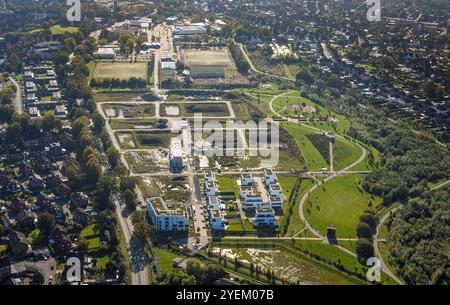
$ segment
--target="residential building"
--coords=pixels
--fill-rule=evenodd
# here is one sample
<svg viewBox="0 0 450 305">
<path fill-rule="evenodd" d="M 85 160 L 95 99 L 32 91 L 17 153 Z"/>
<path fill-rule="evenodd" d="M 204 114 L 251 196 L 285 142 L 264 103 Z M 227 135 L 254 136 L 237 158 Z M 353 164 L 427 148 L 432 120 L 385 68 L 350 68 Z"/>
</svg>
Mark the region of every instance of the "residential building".
<svg viewBox="0 0 450 305">
<path fill-rule="evenodd" d="M 216 182 L 210 181 L 208 182 L 204 182 L 204 187 L 205 195 L 208 197 L 212 196 L 216 196 L 218 193 L 218 186 Z"/>
<path fill-rule="evenodd" d="M 283 198 L 280 196 L 274 195 L 269 197 L 269 203 L 272 208 L 277 209 L 281 209 L 283 205 Z"/>
<path fill-rule="evenodd" d="M 31 252 L 31 247 L 27 240 L 25 235 L 23 233 L 16 231 L 11 231 L 9 235 L 9 241 L 11 248 L 13 252 L 16 256 L 22 256 L 26 254 L 27 253 Z"/>
<path fill-rule="evenodd" d="M 269 192 L 269 194 L 272 196 L 277 196 L 282 197 L 282 190 L 279 184 L 272 184 L 268 186 Z"/>
<path fill-rule="evenodd" d="M 147 212 L 150 219 L 152 223 L 157 231 L 184 231 L 188 230 L 189 223 L 188 219 L 188 215 L 185 208 L 184 208 L 179 205 L 168 205 L 161 196 L 154 198 L 150 198 L 146 199 L 147 208 Z"/>
<path fill-rule="evenodd" d="M 215 173 L 211 171 L 205 171 L 204 174 L 204 181 L 207 182 L 215 182 L 216 180 Z"/>
<path fill-rule="evenodd" d="M 264 177 L 265 185 L 267 186 L 271 184 L 274 184 L 278 182 L 277 176 L 273 170 L 271 169 L 264 169 Z"/>
<path fill-rule="evenodd" d="M 252 195 L 247 195 L 244 199 L 242 203 L 242 208 L 245 209 L 254 209 L 259 207 L 263 205 L 264 204 L 263 201 L 262 197 L 260 195 L 250 194 Z"/>
<path fill-rule="evenodd" d="M 257 210 L 256 208 L 255 220 L 254 222 L 255 226 L 278 226 L 278 223 L 276 218 L 274 209 L 270 208 L 258 208 Z"/>
<path fill-rule="evenodd" d="M 61 46 L 61 43 L 57 41 L 47 41 L 49 42 L 44 42 L 35 44 L 33 45 L 31 50 L 32 52 L 43 60 L 50 60 L 55 58 Z"/>
<path fill-rule="evenodd" d="M 220 231 L 225 230 L 226 226 L 226 221 L 224 217 L 223 212 L 218 208 L 212 208 L 209 210 L 210 214 L 211 222 L 211 226 L 212 230 L 216 230 Z"/>
<path fill-rule="evenodd" d="M 254 181 L 252 175 L 247 173 L 243 173 L 240 178 L 241 184 L 241 186 L 250 186 L 252 185 Z"/>
</svg>

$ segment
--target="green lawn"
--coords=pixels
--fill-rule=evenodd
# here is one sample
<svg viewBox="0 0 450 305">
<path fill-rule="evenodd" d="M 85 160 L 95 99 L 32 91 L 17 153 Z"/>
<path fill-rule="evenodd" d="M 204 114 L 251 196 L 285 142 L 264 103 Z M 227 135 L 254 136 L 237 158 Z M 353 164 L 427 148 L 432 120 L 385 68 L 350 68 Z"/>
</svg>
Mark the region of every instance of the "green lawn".
<svg viewBox="0 0 450 305">
<path fill-rule="evenodd" d="M 31 245 L 33 249 L 37 249 L 42 248 L 47 246 L 47 238 L 44 236 L 42 236 L 40 230 L 36 228 L 27 236 L 27 240 Z"/>
<path fill-rule="evenodd" d="M 219 191 L 222 192 L 234 192 L 233 186 L 233 182 L 231 177 L 227 176 L 219 176 L 218 175 L 217 180 L 219 187 Z"/>
<path fill-rule="evenodd" d="M 337 229 L 337 237 L 356 237 L 356 225 L 359 221 L 359 218 L 363 211 L 368 207 L 369 201 L 373 201 L 373 206 L 377 205 L 381 202 L 380 198 L 372 198 L 359 187 L 358 183 L 362 179 L 363 175 L 348 175 L 334 178 L 324 184 L 314 191 L 308 198 L 304 206 L 304 210 L 305 216 L 314 229 L 318 230 L 322 235 L 326 234 L 327 227 L 332 223 Z"/>
<path fill-rule="evenodd" d="M 305 135 L 312 133 L 306 128 L 301 126 L 294 123 L 283 123 L 282 126 L 284 128 L 293 136 L 304 158 L 309 170 L 317 170 L 323 168 L 328 168 L 329 166 L 326 161 L 320 153 L 312 143 Z"/>
<path fill-rule="evenodd" d="M 92 61 L 88 62 L 86 66 L 88 67 L 89 71 L 89 80 L 91 79 L 94 73 L 96 65 L 96 62 L 94 60 L 90 60 Z"/>
<path fill-rule="evenodd" d="M 301 182 L 300 186 L 297 192 L 297 199 L 293 208 L 292 215 L 291 213 L 288 229 L 286 233 L 286 236 L 292 236 L 296 234 L 302 230 L 305 226 L 303 222 L 301 221 L 299 216 L 298 209 L 299 201 L 302 195 L 312 186 L 314 181 L 309 179 L 302 179 Z"/>
<path fill-rule="evenodd" d="M 52 35 L 60 35 L 66 33 L 74 33 L 79 31 L 79 28 L 77 27 L 63 27 L 59 25 L 55 25 L 50 28 Z"/>
<path fill-rule="evenodd" d="M 285 95 L 281 96 L 274 100 L 272 105 L 275 111 L 280 114 L 286 116 L 295 116 L 299 114 L 307 117 L 311 117 L 315 115 L 332 115 L 332 113 L 324 108 L 316 104 L 310 100 L 306 98 L 302 97 L 297 93 L 292 93 Z M 308 106 L 314 107 L 317 111 L 315 113 L 299 112 L 289 107 L 289 105 L 300 105 L 305 104 Z"/>
<path fill-rule="evenodd" d="M 169 271 L 173 269 L 173 259 L 174 259 L 181 256 L 160 248 L 154 247 L 153 252 L 157 258 L 159 270 Z"/>
<path fill-rule="evenodd" d="M 4 252 L 5 250 L 6 252 L 7 247 L 8 246 L 4 244 L 0 244 L 0 253 Z"/>
<path fill-rule="evenodd" d="M 96 261 L 96 269 L 99 270 L 104 270 L 106 266 L 106 265 L 110 260 L 109 256 L 108 255 L 104 255 L 106 256 L 95 257 Z"/>
<path fill-rule="evenodd" d="M 334 170 L 340 170 L 358 160 L 362 152 L 360 148 L 354 144 L 347 141 L 339 138 L 335 138 L 335 142 L 333 145 L 333 152 Z"/>
<path fill-rule="evenodd" d="M 80 237 L 87 237 L 93 235 L 97 235 L 96 224 L 91 224 L 87 226 L 80 232 Z"/>
<path fill-rule="evenodd" d="M 100 239 L 100 237 L 96 237 L 88 239 L 87 238 L 88 244 L 88 249 L 91 250 L 99 247 L 103 244 L 102 243 Z"/>
</svg>

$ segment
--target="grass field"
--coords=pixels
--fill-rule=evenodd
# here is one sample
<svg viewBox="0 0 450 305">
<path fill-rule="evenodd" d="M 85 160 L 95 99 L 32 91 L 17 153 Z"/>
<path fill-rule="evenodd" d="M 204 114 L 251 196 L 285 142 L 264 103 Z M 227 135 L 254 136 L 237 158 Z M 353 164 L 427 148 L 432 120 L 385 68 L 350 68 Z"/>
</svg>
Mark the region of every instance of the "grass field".
<svg viewBox="0 0 450 305">
<path fill-rule="evenodd" d="M 356 237 L 356 225 L 359 221 L 359 217 L 365 209 L 369 207 L 369 202 L 372 201 L 372 205 L 375 206 L 381 203 L 381 198 L 372 197 L 361 189 L 359 182 L 363 176 L 361 175 L 348 175 L 334 178 L 317 189 L 309 196 L 304 206 L 304 210 L 305 216 L 314 229 L 315 229 L 325 236 L 327 227 L 332 223 L 337 229 L 336 236 L 346 238 L 352 238 Z"/>
<path fill-rule="evenodd" d="M 299 114 L 308 117 L 312 117 L 318 115 L 332 115 L 332 111 L 325 111 L 323 108 L 306 98 L 302 97 L 298 94 L 285 95 L 278 98 L 274 100 L 273 105 L 274 110 L 282 115 L 287 116 L 295 116 Z M 306 105 L 304 111 L 297 111 L 291 107 L 295 105 Z"/>
<path fill-rule="evenodd" d="M 158 270 L 163 271 L 170 271 L 174 269 L 173 264 L 173 259 L 174 259 L 181 256 L 168 251 L 167 250 L 156 247 L 153 248 L 153 253 L 155 254 L 157 261 Z"/>
<path fill-rule="evenodd" d="M 333 150 L 334 170 L 340 170 L 358 160 L 361 155 L 361 149 L 356 145 L 345 140 L 339 138 L 335 138 L 335 142 L 333 145 Z"/>
<path fill-rule="evenodd" d="M 141 62 L 134 63 L 124 62 L 98 62 L 95 66 L 93 77 L 98 80 L 108 78 L 113 78 L 123 80 L 127 80 L 132 77 L 139 78 L 146 80 L 147 78 L 147 63 Z"/>
<path fill-rule="evenodd" d="M 80 232 L 80 237 L 86 237 L 90 236 L 95 235 L 99 232 L 98 231 L 96 228 L 96 224 L 91 224 L 87 226 Z"/>
<path fill-rule="evenodd" d="M 114 93 L 95 93 L 94 96 L 94 101 L 97 102 L 101 102 L 122 101 L 131 101 L 135 99 L 139 98 L 140 95 L 144 93 L 144 92 L 140 93 L 132 92 L 116 92 Z"/>
<path fill-rule="evenodd" d="M 221 66 L 232 66 L 233 64 L 230 53 L 229 54 L 228 48 L 211 48 L 206 50 L 194 49 L 180 49 L 182 61 L 188 66 L 195 65 L 208 65 L 212 66 L 216 65 Z"/>
<path fill-rule="evenodd" d="M 111 119 L 109 123 L 112 129 L 143 129 L 138 127 L 143 127 L 147 128 L 154 127 L 156 126 L 157 120 L 156 118 L 151 118 L 147 119 Z"/>
<path fill-rule="evenodd" d="M 55 25 L 50 28 L 52 35 L 60 35 L 66 33 L 74 33 L 79 31 L 79 28 L 77 27 L 63 27 L 59 25 Z"/>
<path fill-rule="evenodd" d="M 302 179 L 299 187 L 297 191 L 297 199 L 292 210 L 292 213 L 290 217 L 289 224 L 286 234 L 286 236 L 292 236 L 296 234 L 302 230 L 305 226 L 303 222 L 301 220 L 299 216 L 298 210 L 299 200 L 304 193 L 313 185 L 314 181 L 309 179 Z"/>
<path fill-rule="evenodd" d="M 251 112 L 245 102 L 232 102 L 231 104 L 237 119 L 243 121 L 244 123 L 252 119 L 251 114 Z"/>
<path fill-rule="evenodd" d="M 309 170 L 316 170 L 329 167 L 326 161 L 320 153 L 312 143 L 306 136 L 307 135 L 313 133 L 306 128 L 296 124 L 292 123 L 283 123 L 282 126 L 284 128 L 293 136 L 304 158 Z"/>
</svg>

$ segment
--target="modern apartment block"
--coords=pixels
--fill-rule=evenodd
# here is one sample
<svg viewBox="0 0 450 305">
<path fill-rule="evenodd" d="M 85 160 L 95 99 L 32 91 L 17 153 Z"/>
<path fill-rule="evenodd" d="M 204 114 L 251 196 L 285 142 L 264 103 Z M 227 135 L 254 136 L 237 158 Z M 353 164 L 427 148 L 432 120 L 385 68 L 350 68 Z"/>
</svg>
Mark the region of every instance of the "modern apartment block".
<svg viewBox="0 0 450 305">
<path fill-rule="evenodd" d="M 189 226 L 188 215 L 186 209 L 180 205 L 172 204 L 168 204 L 161 197 L 157 197 L 153 198 L 146 198 L 147 212 L 150 219 L 154 226 L 157 231 L 187 231 Z"/>
</svg>

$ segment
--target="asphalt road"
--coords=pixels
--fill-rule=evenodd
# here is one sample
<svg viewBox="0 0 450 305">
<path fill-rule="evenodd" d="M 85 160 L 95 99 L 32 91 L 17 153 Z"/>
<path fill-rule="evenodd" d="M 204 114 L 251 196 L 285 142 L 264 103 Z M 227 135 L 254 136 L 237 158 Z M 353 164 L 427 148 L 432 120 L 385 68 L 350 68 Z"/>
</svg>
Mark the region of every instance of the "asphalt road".
<svg viewBox="0 0 450 305">
<path fill-rule="evenodd" d="M 128 216 L 129 216 L 125 209 L 121 205 L 118 199 L 114 197 L 114 202 L 116 206 L 116 212 L 118 221 L 121 229 L 124 235 L 128 250 L 130 258 L 131 284 L 134 285 L 148 285 L 149 283 L 147 262 L 144 251 L 141 244 L 139 240 L 133 237 L 133 232 L 134 228 Z"/>
<path fill-rule="evenodd" d="M 16 86 L 17 92 L 16 90 L 16 95 L 14 101 L 14 106 L 15 112 L 19 113 L 19 114 L 23 112 L 23 111 L 22 92 L 19 84 L 13 77 L 9 77 L 9 80 Z"/>
</svg>

